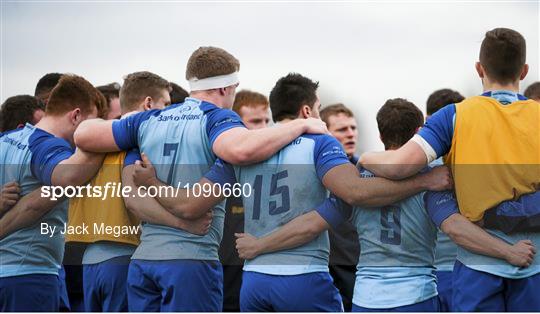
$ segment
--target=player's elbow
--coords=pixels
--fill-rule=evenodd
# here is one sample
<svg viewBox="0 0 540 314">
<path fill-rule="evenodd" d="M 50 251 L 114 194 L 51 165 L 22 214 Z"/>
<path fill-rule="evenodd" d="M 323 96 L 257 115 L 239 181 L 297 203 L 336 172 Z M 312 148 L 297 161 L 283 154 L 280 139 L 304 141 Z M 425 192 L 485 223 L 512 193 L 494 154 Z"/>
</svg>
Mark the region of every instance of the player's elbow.
<svg viewBox="0 0 540 314">
<path fill-rule="evenodd" d="M 254 162 L 255 158 L 256 152 L 246 148 L 237 146 L 235 147 L 230 147 L 226 149 L 220 158 L 221 158 L 231 164 L 238 165 L 246 165 L 250 163 Z"/>
<path fill-rule="evenodd" d="M 461 243 L 465 235 L 463 231 L 464 229 L 461 227 L 462 223 L 461 224 L 459 214 L 453 214 L 442 222 L 440 229 L 451 238 L 453 242 L 457 243 L 457 244 Z"/>
<path fill-rule="evenodd" d="M 92 149 L 92 143 L 95 138 L 95 134 L 92 134 L 91 125 L 89 125 L 88 121 L 83 121 L 77 128 L 73 135 L 75 145 L 81 149 L 84 150 L 91 151 Z"/>
</svg>

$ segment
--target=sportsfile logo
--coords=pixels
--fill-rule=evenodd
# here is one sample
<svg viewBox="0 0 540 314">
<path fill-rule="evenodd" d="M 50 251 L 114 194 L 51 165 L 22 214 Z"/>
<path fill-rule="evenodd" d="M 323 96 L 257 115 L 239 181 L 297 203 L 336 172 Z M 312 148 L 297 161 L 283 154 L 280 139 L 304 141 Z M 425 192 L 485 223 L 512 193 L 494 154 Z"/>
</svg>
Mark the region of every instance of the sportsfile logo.
<svg viewBox="0 0 540 314">
<path fill-rule="evenodd" d="M 227 183 L 222 185 L 218 184 L 204 183 L 203 184 L 197 183 L 192 184 L 179 182 L 176 186 L 148 186 L 150 187 L 140 186 L 134 190 L 131 186 L 126 186 L 121 183 L 113 182 L 108 182 L 104 185 L 97 185 L 93 186 L 89 184 L 82 186 L 41 186 L 41 197 L 55 201 L 65 197 L 70 198 L 97 198 L 103 200 L 110 198 L 151 197 L 151 198 L 160 197 L 177 197 L 182 193 L 187 197 L 247 197 L 251 196 L 252 188 L 249 183 L 242 184 L 238 183 L 233 184 Z"/>
</svg>

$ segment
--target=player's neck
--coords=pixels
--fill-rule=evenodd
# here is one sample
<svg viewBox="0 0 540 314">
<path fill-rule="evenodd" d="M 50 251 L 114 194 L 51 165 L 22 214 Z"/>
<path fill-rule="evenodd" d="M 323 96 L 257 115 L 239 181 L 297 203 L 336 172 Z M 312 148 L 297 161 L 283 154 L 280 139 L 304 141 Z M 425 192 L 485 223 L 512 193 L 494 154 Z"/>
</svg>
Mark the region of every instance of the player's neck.
<svg viewBox="0 0 540 314">
<path fill-rule="evenodd" d="M 486 78 L 483 82 L 483 92 L 493 91 L 502 90 L 511 91 L 517 93 L 519 92 L 519 81 L 513 83 L 507 84 L 502 84 L 495 82 L 491 82 L 487 79 Z"/>
<path fill-rule="evenodd" d="M 34 126 L 36 127 L 54 135 L 54 136 L 65 139 L 69 141 L 71 137 L 69 133 L 70 128 L 66 128 L 63 119 L 65 117 L 58 116 L 54 116 L 46 115 Z"/>
<path fill-rule="evenodd" d="M 223 99 L 219 96 L 214 93 L 207 93 L 203 91 L 201 92 L 196 91 L 190 93 L 190 97 L 191 97 L 207 102 L 211 103 L 215 105 L 220 108 L 224 108 Z"/>
</svg>

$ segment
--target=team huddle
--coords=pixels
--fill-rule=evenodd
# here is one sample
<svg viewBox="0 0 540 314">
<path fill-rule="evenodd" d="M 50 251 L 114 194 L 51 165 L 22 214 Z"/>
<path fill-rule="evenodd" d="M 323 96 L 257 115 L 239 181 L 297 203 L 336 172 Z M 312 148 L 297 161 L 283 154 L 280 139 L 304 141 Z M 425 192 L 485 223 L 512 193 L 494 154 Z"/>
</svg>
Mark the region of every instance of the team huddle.
<svg viewBox="0 0 540 314">
<path fill-rule="evenodd" d="M 412 103 L 400 97 L 387 100 L 377 113 L 377 124 L 385 152 L 369 152 L 355 157 L 356 125 L 352 112 L 341 103 L 321 108 L 316 81 L 295 72 L 279 78 L 267 97 L 252 91 L 238 91 L 240 63 L 232 54 L 218 47 L 200 47 L 192 53 L 185 68 L 190 94 L 159 76 L 146 71 L 127 74 L 121 87 L 117 83 L 96 88 L 81 76 L 55 73 L 37 84 L 36 97 L 24 95 L 8 98 L 1 108 L 0 159 L 2 193 L 0 207 L 0 310 L 5 311 L 240 311 L 244 312 L 281 311 L 343 312 L 540 311 L 540 260 L 535 257 L 540 235 L 540 83 L 533 84 L 521 95 L 518 86 L 527 74 L 525 39 L 513 29 L 497 28 L 486 33 L 475 68 L 483 84 L 483 94 L 467 98 L 449 89 L 435 91 L 427 101 L 427 117 Z M 167 191 L 171 193 L 116 195 L 107 198 L 84 196 L 58 199 L 42 196 L 47 187 L 128 187 L 133 191 Z M 340 247 L 353 256 L 343 265 L 331 262 Z M 269 107 L 274 125 L 267 128 Z"/>
</svg>

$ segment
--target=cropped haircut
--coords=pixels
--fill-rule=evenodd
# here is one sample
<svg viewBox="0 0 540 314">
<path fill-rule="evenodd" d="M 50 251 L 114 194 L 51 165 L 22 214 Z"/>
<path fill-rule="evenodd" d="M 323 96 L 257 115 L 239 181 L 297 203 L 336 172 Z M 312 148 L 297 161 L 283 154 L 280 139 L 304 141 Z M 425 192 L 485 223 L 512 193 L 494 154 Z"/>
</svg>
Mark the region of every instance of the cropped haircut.
<svg viewBox="0 0 540 314">
<path fill-rule="evenodd" d="M 59 73 L 48 73 L 41 77 L 36 85 L 35 89 L 34 96 L 43 101 L 46 102 L 52 90 L 57 84 L 63 74 Z"/>
<path fill-rule="evenodd" d="M 0 132 L 3 132 L 15 129 L 20 124 L 32 123 L 35 111 L 40 110 L 45 111 L 45 104 L 32 95 L 18 95 L 7 98 L 0 108 Z"/>
<path fill-rule="evenodd" d="M 509 84 L 519 79 L 526 60 L 526 43 L 524 37 L 516 31 L 506 28 L 497 28 L 487 32 L 481 46 L 479 60 L 489 78 L 499 84 Z"/>
<path fill-rule="evenodd" d="M 223 49 L 215 47 L 200 47 L 192 53 L 188 61 L 186 69 L 186 81 L 194 78 L 201 79 L 230 74 L 239 71 L 240 65 L 239 61 L 232 55 Z"/>
<path fill-rule="evenodd" d="M 119 83 L 115 82 L 109 84 L 96 87 L 106 99 L 106 106 L 103 111 L 103 116 L 105 116 L 105 118 L 110 110 L 111 101 L 112 102 L 115 98 L 119 98 L 119 92 L 121 87 Z"/>
<path fill-rule="evenodd" d="M 343 104 L 341 103 L 336 103 L 338 104 L 333 104 L 326 107 L 320 111 L 320 117 L 325 123 L 329 124 L 329 117 L 340 114 L 344 114 L 348 117 L 354 117 L 354 115 L 352 111 Z"/>
<path fill-rule="evenodd" d="M 146 71 L 142 71 L 129 74 L 124 78 L 124 83 L 120 90 L 120 103 L 123 113 L 136 110 L 146 97 L 150 97 L 155 100 L 158 100 L 162 95 L 163 89 L 170 93 L 170 83 L 159 75 Z"/>
<path fill-rule="evenodd" d="M 262 106 L 268 109 L 269 105 L 268 98 L 264 95 L 260 93 L 247 90 L 242 90 L 237 92 L 235 98 L 232 110 L 239 114 L 241 107 L 255 107 Z"/>
<path fill-rule="evenodd" d="M 540 82 L 536 82 L 528 86 L 524 92 L 524 96 L 530 99 L 534 99 L 536 100 L 540 99 Z"/>
<path fill-rule="evenodd" d="M 170 92 L 171 104 L 183 103 L 185 100 L 185 98 L 189 97 L 189 93 L 184 89 L 180 86 L 172 82 L 170 82 L 171 90 Z"/>
<path fill-rule="evenodd" d="M 99 114 L 105 105 L 103 95 L 90 83 L 82 77 L 72 74 L 63 74 L 58 83 L 51 92 L 46 108 L 46 113 L 50 115 L 60 115 L 66 113 L 80 107 L 82 114 L 91 114 L 94 108 L 96 108 Z"/>
<path fill-rule="evenodd" d="M 312 80 L 297 73 L 291 73 L 286 76 L 279 79 L 273 88 L 269 97 L 273 120 L 276 122 L 286 119 L 296 119 L 302 106 L 306 105 L 312 108 L 317 99 L 316 91 L 319 83 Z"/>
<path fill-rule="evenodd" d="M 426 104 L 426 111 L 427 115 L 431 115 L 447 105 L 459 103 L 465 99 L 459 92 L 449 89 L 439 89 L 432 93 L 428 98 Z"/>
<path fill-rule="evenodd" d="M 380 109 L 377 114 L 377 119 L 378 127 L 381 137 L 386 149 L 394 148 L 398 148 L 402 146 L 413 137 L 419 127 L 423 125 L 424 118 L 422 113 L 419 108 L 412 103 L 402 98 L 388 99 L 385 104 Z"/>
</svg>

